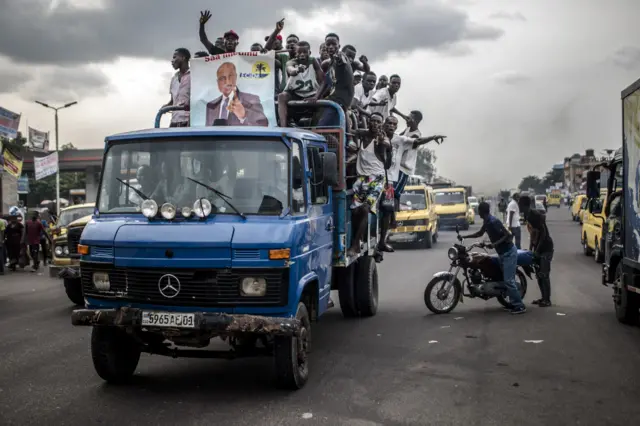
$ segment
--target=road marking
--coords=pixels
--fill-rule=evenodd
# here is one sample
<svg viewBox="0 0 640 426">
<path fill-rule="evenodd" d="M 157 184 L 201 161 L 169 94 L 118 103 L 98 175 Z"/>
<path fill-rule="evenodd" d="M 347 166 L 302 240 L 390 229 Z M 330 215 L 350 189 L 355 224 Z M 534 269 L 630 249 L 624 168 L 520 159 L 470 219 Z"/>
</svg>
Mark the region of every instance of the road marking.
<svg viewBox="0 0 640 426">
<path fill-rule="evenodd" d="M 427 343 L 432 344 L 437 343 L 439 342 L 435 340 L 431 340 Z"/>
<path fill-rule="evenodd" d="M 310 419 L 314 416 L 313 415 L 312 413 L 304 413 L 303 415 L 302 413 L 302 418 L 305 419 Z"/>
<path fill-rule="evenodd" d="M 566 316 L 566 314 L 564 313 L 559 313 L 559 312 L 555 314 L 558 316 Z"/>
<path fill-rule="evenodd" d="M 525 343 L 531 343 L 538 344 L 543 342 L 545 340 L 524 340 Z"/>
</svg>

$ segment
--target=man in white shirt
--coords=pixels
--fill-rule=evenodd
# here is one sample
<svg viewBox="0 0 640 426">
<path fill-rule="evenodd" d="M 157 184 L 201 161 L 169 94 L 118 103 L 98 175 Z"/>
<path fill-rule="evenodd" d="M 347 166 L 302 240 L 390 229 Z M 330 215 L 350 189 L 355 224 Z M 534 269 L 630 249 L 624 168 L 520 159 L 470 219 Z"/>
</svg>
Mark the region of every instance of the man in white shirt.
<svg viewBox="0 0 640 426">
<path fill-rule="evenodd" d="M 512 199 L 507 208 L 507 212 L 508 224 L 509 230 L 514 237 L 516 248 L 519 249 L 521 248 L 521 237 L 520 218 L 520 214 L 518 202 L 520 197 L 518 193 L 514 193 L 512 196 Z"/>
<path fill-rule="evenodd" d="M 385 120 L 391 113 L 396 114 L 406 120 L 410 119 L 395 108 L 397 103 L 397 93 L 401 86 L 401 78 L 397 75 L 393 74 L 389 80 L 389 86 L 376 91 L 369 103 L 368 111 L 371 113 L 376 112 L 381 114 Z"/>
<path fill-rule="evenodd" d="M 376 91 L 374 88 L 376 84 L 376 74 L 370 71 L 364 75 L 363 80 L 360 84 L 356 85 L 354 89 L 354 99 L 352 105 L 352 109 L 356 109 L 360 114 L 361 128 L 365 128 L 367 118 L 369 115 L 367 108 L 373 97 Z"/>
<path fill-rule="evenodd" d="M 420 146 L 432 141 L 436 141 L 439 145 L 444 137 L 439 135 L 426 137 L 400 135 L 394 134 L 398 126 L 398 120 L 395 116 L 390 116 L 385 120 L 384 127 L 384 132 L 391 142 L 392 154 L 392 158 L 391 165 L 388 171 L 388 181 L 394 186 L 394 195 L 396 199 L 396 208 L 398 207 L 400 196 L 406 183 L 406 176 L 403 183 L 400 180 L 400 176 L 404 174 L 402 171 L 402 159 L 407 151 L 411 150 L 415 151 Z M 395 228 L 395 214 L 391 219 L 391 228 Z M 393 251 L 392 247 L 385 245 L 383 251 Z"/>
</svg>

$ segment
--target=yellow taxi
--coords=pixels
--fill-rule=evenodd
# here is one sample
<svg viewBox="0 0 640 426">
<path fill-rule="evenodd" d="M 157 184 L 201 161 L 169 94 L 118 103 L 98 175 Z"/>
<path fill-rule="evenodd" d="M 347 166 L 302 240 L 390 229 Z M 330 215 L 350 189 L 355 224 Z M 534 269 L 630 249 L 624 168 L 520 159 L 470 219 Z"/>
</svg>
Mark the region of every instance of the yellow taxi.
<svg viewBox="0 0 640 426">
<path fill-rule="evenodd" d="M 582 194 L 577 194 L 574 198 L 571 210 L 571 213 L 573 221 L 581 221 L 581 211 L 586 203 L 586 195 Z"/>
<path fill-rule="evenodd" d="M 606 220 L 605 213 L 607 198 L 607 194 L 606 190 L 601 190 L 599 198 L 594 198 L 587 201 L 583 216 L 581 235 L 581 242 L 584 254 L 588 256 L 593 254 L 596 262 L 601 263 L 604 257 L 604 243 L 602 230 Z"/>
<path fill-rule="evenodd" d="M 469 205 L 467 201 L 466 188 L 462 187 L 447 187 L 434 190 L 434 200 L 440 227 L 447 228 L 454 228 L 458 226 L 465 230 L 469 229 L 468 213 Z"/>
<path fill-rule="evenodd" d="M 413 243 L 418 242 L 425 248 L 431 248 L 434 242 L 436 242 L 438 237 L 438 216 L 435 211 L 434 196 L 432 188 L 425 185 L 414 185 L 405 187 L 404 191 L 401 195 L 399 212 L 396 213 L 397 228 L 390 231 L 390 241 L 395 242 L 409 242 Z"/>
<path fill-rule="evenodd" d="M 64 209 L 61 209 L 60 214 L 52 230 L 52 234 L 54 237 L 66 234 L 68 225 L 76 220 L 84 217 L 93 215 L 95 207 L 95 203 L 86 203 L 71 206 Z"/>
</svg>

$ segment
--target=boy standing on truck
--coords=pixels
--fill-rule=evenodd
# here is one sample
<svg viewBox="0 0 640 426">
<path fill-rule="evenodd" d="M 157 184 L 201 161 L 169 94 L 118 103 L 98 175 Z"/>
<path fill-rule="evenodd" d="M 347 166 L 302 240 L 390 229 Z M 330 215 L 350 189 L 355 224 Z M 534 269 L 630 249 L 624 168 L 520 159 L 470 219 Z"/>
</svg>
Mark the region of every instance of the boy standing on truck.
<svg viewBox="0 0 640 426">
<path fill-rule="evenodd" d="M 354 229 L 351 246 L 348 251 L 349 256 L 357 255 L 360 251 L 360 244 L 366 232 L 369 212 L 376 214 L 379 201 L 385 182 L 385 171 L 391 164 L 391 145 L 388 138 L 382 131 L 383 119 L 380 113 L 373 113 L 369 121 L 369 130 L 361 135 L 361 147 L 358 153 L 356 162 L 357 178 L 353 185 L 352 222 Z M 383 221 L 381 236 L 386 235 L 387 230 Z M 384 242 L 381 237 L 380 243 Z"/>
<path fill-rule="evenodd" d="M 170 127 L 189 127 L 190 119 L 189 104 L 190 106 L 190 91 L 191 87 L 189 63 L 190 57 L 190 52 L 184 48 L 179 48 L 174 51 L 172 62 L 173 69 L 177 70 L 172 79 L 170 86 L 170 102 L 164 106 L 185 106 L 185 111 L 173 111 L 171 120 Z"/>
</svg>

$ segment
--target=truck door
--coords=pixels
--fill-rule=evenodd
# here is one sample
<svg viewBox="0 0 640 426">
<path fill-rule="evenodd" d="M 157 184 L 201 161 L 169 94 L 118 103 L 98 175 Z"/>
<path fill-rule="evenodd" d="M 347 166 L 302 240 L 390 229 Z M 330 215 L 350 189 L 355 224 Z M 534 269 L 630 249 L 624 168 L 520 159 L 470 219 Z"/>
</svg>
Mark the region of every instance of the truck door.
<svg viewBox="0 0 640 426">
<path fill-rule="evenodd" d="M 309 200 L 310 248 L 311 255 L 309 266 L 319 277 L 319 314 L 328 308 L 331 282 L 333 247 L 333 233 L 334 227 L 333 208 L 331 202 L 331 193 L 330 189 L 323 179 L 322 161 L 320 153 L 325 152 L 326 148 L 320 144 L 308 143 L 306 152 L 308 168 L 307 176 Z"/>
</svg>

